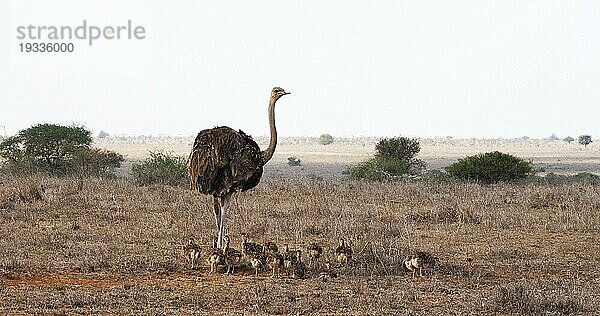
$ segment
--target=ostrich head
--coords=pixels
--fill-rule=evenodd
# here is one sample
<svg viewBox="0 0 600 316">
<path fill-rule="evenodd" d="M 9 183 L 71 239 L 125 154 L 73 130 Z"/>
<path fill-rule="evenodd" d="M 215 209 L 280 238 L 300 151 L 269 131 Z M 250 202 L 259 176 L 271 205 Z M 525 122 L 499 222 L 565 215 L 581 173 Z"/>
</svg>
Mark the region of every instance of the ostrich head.
<svg viewBox="0 0 600 316">
<path fill-rule="evenodd" d="M 285 91 L 283 88 L 278 87 L 274 87 L 272 90 L 271 98 L 275 100 L 277 100 L 282 96 L 290 93 Z"/>
</svg>

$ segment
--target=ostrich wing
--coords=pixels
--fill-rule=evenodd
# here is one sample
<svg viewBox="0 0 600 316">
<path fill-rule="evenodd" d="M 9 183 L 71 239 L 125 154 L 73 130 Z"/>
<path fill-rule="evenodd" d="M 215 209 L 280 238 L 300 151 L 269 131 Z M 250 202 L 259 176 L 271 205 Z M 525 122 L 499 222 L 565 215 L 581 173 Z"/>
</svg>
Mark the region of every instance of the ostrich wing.
<svg viewBox="0 0 600 316">
<path fill-rule="evenodd" d="M 192 190 L 197 190 L 202 193 L 221 196 L 230 192 L 241 190 L 247 190 L 257 185 L 262 174 L 262 167 L 260 157 L 260 149 L 251 137 L 241 131 L 237 132 L 227 127 L 218 127 L 201 131 L 196 138 L 189 160 L 189 166 L 190 186 Z"/>
</svg>

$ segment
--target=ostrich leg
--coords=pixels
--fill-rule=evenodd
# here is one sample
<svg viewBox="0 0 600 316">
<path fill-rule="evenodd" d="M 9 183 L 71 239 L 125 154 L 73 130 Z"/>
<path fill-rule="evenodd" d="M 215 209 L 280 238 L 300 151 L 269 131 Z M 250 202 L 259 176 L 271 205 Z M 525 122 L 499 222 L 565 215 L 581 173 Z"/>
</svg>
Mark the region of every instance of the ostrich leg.
<svg viewBox="0 0 600 316">
<path fill-rule="evenodd" d="M 218 232 L 220 232 L 221 214 L 221 205 L 220 207 L 221 202 L 219 197 L 215 196 L 213 196 L 213 203 L 215 220 L 217 231 Z M 221 238 L 218 238 L 217 248 L 221 248 L 221 242 L 222 244 Z"/>
<path fill-rule="evenodd" d="M 226 228 L 227 214 L 228 211 L 230 207 L 231 193 L 229 193 L 219 199 L 221 200 L 220 210 L 221 209 L 219 228 L 218 243 L 218 247 L 221 248 L 223 244 L 223 239 L 226 233 L 225 228 Z"/>
</svg>

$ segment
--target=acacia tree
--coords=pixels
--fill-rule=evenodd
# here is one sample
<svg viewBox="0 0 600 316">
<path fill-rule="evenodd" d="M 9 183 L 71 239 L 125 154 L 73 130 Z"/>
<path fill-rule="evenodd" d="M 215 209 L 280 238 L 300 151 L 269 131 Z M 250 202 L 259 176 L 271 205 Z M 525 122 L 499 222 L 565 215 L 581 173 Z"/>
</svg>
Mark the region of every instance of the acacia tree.
<svg viewBox="0 0 600 316">
<path fill-rule="evenodd" d="M 425 163 L 416 157 L 420 150 L 420 145 L 418 139 L 402 137 L 397 137 L 393 138 L 385 138 L 378 142 L 375 147 L 377 152 L 375 157 L 362 162 L 355 166 L 349 167 L 347 171 L 351 178 L 361 178 L 373 180 L 386 180 L 395 179 L 403 175 L 417 173 L 425 168 Z"/>
<path fill-rule="evenodd" d="M 592 139 L 593 138 L 589 135 L 580 135 L 578 140 L 579 144 L 581 144 L 585 146 L 583 147 L 587 147 L 587 145 L 593 142 Z"/>
<path fill-rule="evenodd" d="M 21 131 L 15 136 L 9 138 L 0 143 L 0 157 L 4 158 L 14 170 L 24 170 L 32 172 L 45 172 L 55 175 L 61 175 L 78 172 L 89 169 L 89 165 L 94 167 L 95 172 L 88 173 L 98 173 L 109 168 L 119 167 L 123 159 L 122 155 L 107 151 L 92 150 L 91 145 L 92 141 L 91 132 L 82 126 L 64 126 L 52 124 L 39 124 Z"/>
<path fill-rule="evenodd" d="M 43 162 L 52 173 L 63 171 L 66 160 L 75 157 L 77 153 L 89 149 L 92 142 L 91 133 L 83 127 L 79 126 L 73 126 L 69 127 L 51 124 L 40 124 L 21 131 L 18 136 L 23 144 L 25 150 L 25 154 Z"/>
</svg>

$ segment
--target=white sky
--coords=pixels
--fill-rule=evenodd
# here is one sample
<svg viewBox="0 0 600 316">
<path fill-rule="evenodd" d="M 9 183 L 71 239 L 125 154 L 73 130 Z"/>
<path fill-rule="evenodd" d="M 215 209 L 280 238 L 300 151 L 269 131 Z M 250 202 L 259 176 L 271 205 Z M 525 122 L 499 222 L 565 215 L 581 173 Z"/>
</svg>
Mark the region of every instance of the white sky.
<svg viewBox="0 0 600 316">
<path fill-rule="evenodd" d="M 152 1 L 79 1 L 10 1 L 0 11 L 0 125 L 6 125 L 9 135 L 36 123 L 84 124 L 96 133 L 101 129 L 113 134 L 193 134 L 204 128 L 225 125 L 256 135 L 266 135 L 268 131 L 266 108 L 271 87 L 280 86 L 293 93 L 280 100 L 277 109 L 278 130 L 282 136 L 312 136 L 327 132 L 334 135 L 496 137 L 546 137 L 555 132 L 560 137 L 584 134 L 600 135 L 600 1 L 549 0 L 531 1 L 447 1 Z M 80 26 L 84 18 L 89 25 L 104 26 L 126 25 L 128 19 L 146 29 L 146 40 L 99 41 L 90 47 L 85 40 L 75 40 L 75 53 L 20 53 L 16 28 L 21 25 Z"/>
</svg>

